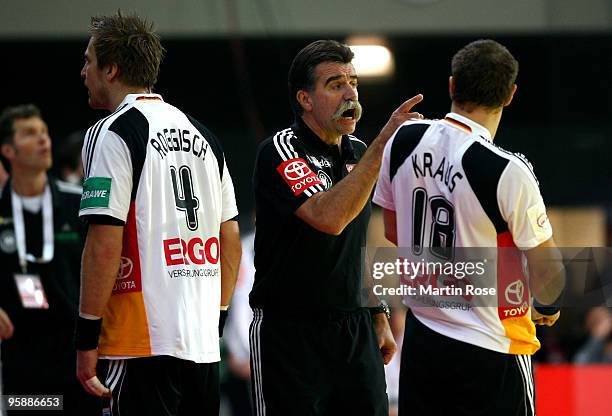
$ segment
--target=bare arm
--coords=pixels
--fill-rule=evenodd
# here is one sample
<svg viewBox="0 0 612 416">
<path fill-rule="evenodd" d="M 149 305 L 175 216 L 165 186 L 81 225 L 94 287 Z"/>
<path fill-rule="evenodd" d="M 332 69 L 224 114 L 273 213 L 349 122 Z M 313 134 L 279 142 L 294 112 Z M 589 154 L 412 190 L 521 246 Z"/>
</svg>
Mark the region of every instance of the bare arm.
<svg viewBox="0 0 612 416">
<path fill-rule="evenodd" d="M 13 335 L 14 329 L 13 325 L 9 317 L 4 310 L 0 307 L 0 340 L 9 338 Z"/>
<path fill-rule="evenodd" d="M 81 273 L 81 289 L 80 312 L 86 314 L 98 317 L 102 316 L 112 292 L 119 268 L 123 239 L 123 226 L 95 224 L 90 224 L 83 253 Z M 110 390 L 101 383 L 96 375 L 97 349 L 83 351 L 77 351 L 77 377 L 87 392 L 96 396 L 110 396 Z"/>
<path fill-rule="evenodd" d="M 221 265 L 221 306 L 229 305 L 233 294 L 239 269 L 241 255 L 242 253 L 240 237 L 239 233 L 238 222 L 230 220 L 222 223 L 220 229 Z"/>
<path fill-rule="evenodd" d="M 536 247 L 525 252 L 528 262 L 530 278 L 530 286 L 535 299 L 541 304 L 546 305 L 550 305 L 559 297 L 565 286 L 566 276 L 561 254 L 555 243 L 553 237 Z"/>
<path fill-rule="evenodd" d="M 419 119 L 423 117 L 418 113 L 411 112 L 412 107 L 421 101 L 424 97 L 420 94 L 406 101 L 395 110 L 386 124 L 351 173 L 326 192 L 317 193 L 311 197 L 294 212 L 298 217 L 316 229 L 327 234 L 339 235 L 350 222 L 361 212 L 368 200 L 377 178 L 381 163 L 382 154 L 386 143 L 401 124 L 410 119 Z"/>
<path fill-rule="evenodd" d="M 385 365 L 389 364 L 397 350 L 397 345 L 393 336 L 387 316 L 383 313 L 378 313 L 372 317 L 375 331 L 381 353 L 383 357 L 383 361 Z"/>
<path fill-rule="evenodd" d="M 81 291 L 80 312 L 91 315 L 101 317 L 109 299 L 118 273 L 122 248 L 123 226 L 95 224 L 91 224 L 88 232 L 83 254 L 81 274 Z"/>
<path fill-rule="evenodd" d="M 396 212 L 388 209 L 383 209 L 383 214 L 384 230 L 385 238 L 392 243 L 397 246 L 397 229 L 396 216 Z"/>
</svg>

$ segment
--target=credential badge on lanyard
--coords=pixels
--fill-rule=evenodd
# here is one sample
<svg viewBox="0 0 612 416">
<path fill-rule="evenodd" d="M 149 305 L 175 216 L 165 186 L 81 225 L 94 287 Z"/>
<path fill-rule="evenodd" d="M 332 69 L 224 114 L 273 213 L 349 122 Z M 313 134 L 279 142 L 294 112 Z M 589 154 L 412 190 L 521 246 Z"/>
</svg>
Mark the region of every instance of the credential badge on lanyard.
<svg viewBox="0 0 612 416">
<path fill-rule="evenodd" d="M 13 191 L 11 196 L 15 235 L 18 255 L 21 272 L 14 275 L 16 285 L 24 308 L 46 309 L 49 307 L 42 283 L 39 275 L 27 273 L 27 263 L 48 263 L 53 259 L 54 251 L 53 221 L 52 202 L 50 187 L 47 183 L 43 196 L 42 210 L 43 228 L 43 250 L 42 257 L 37 258 L 27 252 L 26 243 L 26 233 L 23 212 L 23 204 L 20 196 Z"/>
</svg>

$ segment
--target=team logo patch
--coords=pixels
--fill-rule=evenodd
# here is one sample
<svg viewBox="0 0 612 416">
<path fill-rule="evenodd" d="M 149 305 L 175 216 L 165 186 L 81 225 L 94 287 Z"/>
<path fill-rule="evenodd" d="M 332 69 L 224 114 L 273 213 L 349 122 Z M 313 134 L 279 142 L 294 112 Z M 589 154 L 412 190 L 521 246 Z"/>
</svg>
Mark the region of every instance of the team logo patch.
<svg viewBox="0 0 612 416">
<path fill-rule="evenodd" d="M 332 181 L 330 177 L 323 171 L 319 170 L 317 174 L 318 178 L 320 179 L 323 186 L 326 191 L 330 189 L 332 185 Z"/>
<path fill-rule="evenodd" d="M 289 186 L 296 197 L 310 187 L 322 183 L 318 176 L 312 171 L 304 159 L 300 158 L 295 158 L 286 161 L 277 167 L 277 170 L 282 177 Z"/>
<path fill-rule="evenodd" d="M 0 233 L 0 250 L 7 254 L 13 254 L 16 250 L 16 241 L 14 231 L 11 229 L 7 229 Z"/>
<path fill-rule="evenodd" d="M 533 232 L 539 239 L 543 239 L 547 238 L 551 230 L 551 226 L 543 204 L 539 203 L 527 209 L 527 218 Z"/>
<path fill-rule="evenodd" d="M 547 216 L 546 213 L 542 213 L 544 214 L 540 214 L 540 215 L 537 219 L 537 225 L 542 228 L 544 228 L 544 227 L 548 222 L 549 221 Z"/>
<path fill-rule="evenodd" d="M 86 179 L 83 185 L 83 191 L 80 204 L 80 208 L 81 210 L 89 208 L 108 208 L 110 200 L 111 186 L 112 178 L 102 177 L 91 177 Z"/>
</svg>

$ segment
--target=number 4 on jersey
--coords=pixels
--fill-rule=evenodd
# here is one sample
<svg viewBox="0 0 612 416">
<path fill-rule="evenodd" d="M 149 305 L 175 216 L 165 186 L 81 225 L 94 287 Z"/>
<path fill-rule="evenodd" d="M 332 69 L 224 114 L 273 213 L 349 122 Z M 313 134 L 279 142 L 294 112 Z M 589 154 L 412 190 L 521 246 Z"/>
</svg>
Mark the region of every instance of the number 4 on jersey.
<svg viewBox="0 0 612 416">
<path fill-rule="evenodd" d="M 199 199 L 194 195 L 193 188 L 193 184 L 191 172 L 188 166 L 181 166 L 178 171 L 178 175 L 175 167 L 171 165 L 170 170 L 174 194 L 176 207 L 180 211 L 185 212 L 187 226 L 189 230 L 193 231 L 198 228 L 197 210 L 199 207 Z"/>
</svg>

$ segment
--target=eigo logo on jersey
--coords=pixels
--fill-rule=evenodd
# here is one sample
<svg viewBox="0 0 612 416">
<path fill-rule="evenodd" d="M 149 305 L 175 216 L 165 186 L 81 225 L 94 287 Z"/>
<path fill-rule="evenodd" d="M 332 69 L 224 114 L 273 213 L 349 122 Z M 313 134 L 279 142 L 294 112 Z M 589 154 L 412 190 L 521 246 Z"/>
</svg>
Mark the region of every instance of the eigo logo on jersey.
<svg viewBox="0 0 612 416">
<path fill-rule="evenodd" d="M 322 183 L 318 176 L 312 171 L 304 159 L 300 158 L 294 158 L 284 162 L 277 167 L 277 170 L 291 189 L 294 195 L 298 196 L 308 188 L 315 185 Z"/>
<path fill-rule="evenodd" d="M 219 242 L 218 238 L 214 237 L 209 238 L 205 241 L 198 237 L 189 240 L 188 242 L 180 238 L 174 238 L 163 240 L 164 253 L 167 266 L 182 265 L 182 264 L 189 265 L 191 263 L 198 265 L 202 265 L 207 263 L 212 264 L 217 264 L 219 260 L 220 252 Z"/>
</svg>

